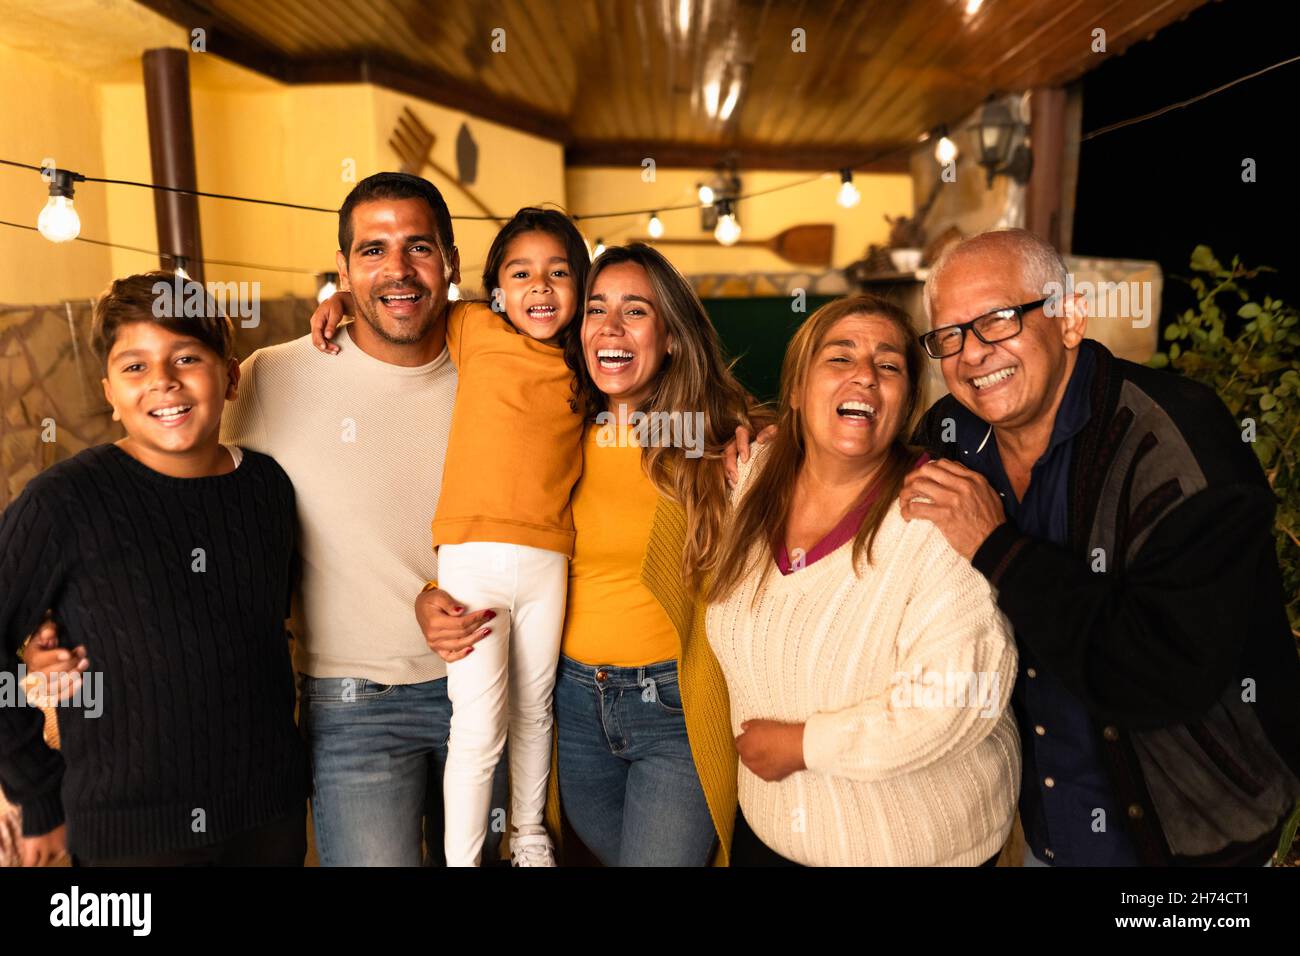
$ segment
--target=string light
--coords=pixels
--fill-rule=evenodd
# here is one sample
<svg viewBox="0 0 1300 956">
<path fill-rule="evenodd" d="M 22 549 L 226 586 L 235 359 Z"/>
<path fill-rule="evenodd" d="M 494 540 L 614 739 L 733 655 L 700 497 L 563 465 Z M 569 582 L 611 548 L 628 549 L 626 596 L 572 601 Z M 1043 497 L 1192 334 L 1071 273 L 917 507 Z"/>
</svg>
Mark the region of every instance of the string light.
<svg viewBox="0 0 1300 956">
<path fill-rule="evenodd" d="M 741 228 L 732 209 L 731 200 L 721 200 L 718 206 L 719 216 L 714 231 L 715 238 L 722 246 L 732 246 L 738 241 L 741 235 Z"/>
<path fill-rule="evenodd" d="M 76 239 L 80 232 L 81 223 L 73 201 L 74 183 L 84 181 L 84 177 L 72 171 L 53 169 L 49 187 L 49 199 L 37 218 L 37 228 L 42 235 L 52 242 L 61 243 Z"/>
<path fill-rule="evenodd" d="M 955 160 L 958 155 L 958 149 L 955 143 L 948 135 L 947 126 L 941 126 L 937 132 L 938 140 L 935 150 L 936 161 L 942 166 L 946 166 Z"/>
<path fill-rule="evenodd" d="M 698 190 L 698 198 L 701 205 L 707 207 L 713 205 L 715 198 L 713 189 L 708 184 L 701 184 Z"/>
<path fill-rule="evenodd" d="M 841 184 L 837 197 L 837 201 L 843 208 L 848 209 L 857 205 L 861 198 L 860 193 L 854 184 L 852 170 L 846 168 L 840 172 Z"/>
<path fill-rule="evenodd" d="M 191 278 L 187 270 L 187 261 L 186 257 L 180 256 L 176 256 L 174 259 L 175 264 L 174 273 L 177 276 L 187 281 Z"/>
<path fill-rule="evenodd" d="M 606 251 L 606 247 L 603 241 L 603 239 L 598 237 L 592 255 L 593 260 L 597 258 Z"/>
<path fill-rule="evenodd" d="M 461 297 L 461 294 L 457 284 L 451 281 L 448 286 L 448 291 L 447 296 L 449 301 L 459 301 Z"/>
<path fill-rule="evenodd" d="M 657 212 L 652 213 L 647 226 L 647 231 L 650 237 L 654 239 L 660 239 L 664 234 L 664 225 L 658 216 Z"/>
</svg>

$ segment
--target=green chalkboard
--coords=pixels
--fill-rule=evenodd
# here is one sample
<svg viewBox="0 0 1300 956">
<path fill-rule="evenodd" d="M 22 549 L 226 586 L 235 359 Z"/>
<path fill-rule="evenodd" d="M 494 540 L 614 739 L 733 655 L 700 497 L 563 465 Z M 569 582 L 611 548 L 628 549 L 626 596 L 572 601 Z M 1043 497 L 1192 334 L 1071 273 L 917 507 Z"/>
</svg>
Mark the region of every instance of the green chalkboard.
<svg viewBox="0 0 1300 956">
<path fill-rule="evenodd" d="M 780 370 L 788 342 L 799 325 L 820 306 L 832 300 L 835 296 L 808 296 L 805 311 L 793 312 L 791 297 L 723 298 L 704 299 L 703 304 L 719 333 L 728 359 L 738 359 L 735 371 L 741 383 L 759 400 L 775 402 L 779 391 Z"/>
</svg>

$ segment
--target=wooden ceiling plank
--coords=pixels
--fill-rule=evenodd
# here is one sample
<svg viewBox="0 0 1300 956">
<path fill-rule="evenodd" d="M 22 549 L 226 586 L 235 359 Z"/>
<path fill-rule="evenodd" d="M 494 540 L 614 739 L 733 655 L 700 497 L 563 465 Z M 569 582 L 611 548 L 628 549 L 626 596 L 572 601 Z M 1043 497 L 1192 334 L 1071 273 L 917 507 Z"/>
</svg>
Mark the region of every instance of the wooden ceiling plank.
<svg viewBox="0 0 1300 956">
<path fill-rule="evenodd" d="M 845 102 L 826 96 L 811 110 L 802 131 L 806 142 L 820 142 L 827 138 L 827 130 L 845 129 Z M 819 67 L 820 87 L 833 94 L 830 84 L 844 68 L 843 64 L 853 46 L 869 9 L 868 5 L 860 4 L 857 8 L 855 17 L 836 32 L 843 38 L 836 51 L 827 62 L 824 69 Z"/>
<path fill-rule="evenodd" d="M 796 75 L 807 67 L 803 59 L 810 54 L 794 54 L 791 49 L 791 32 L 795 26 L 807 26 L 806 12 L 808 3 L 802 0 L 794 13 L 788 13 L 784 2 L 778 0 L 777 10 L 765 9 L 764 29 L 759 35 L 756 62 L 746 109 L 745 121 L 738 133 L 741 138 L 755 142 L 768 140 L 788 104 L 783 94 L 792 87 Z"/>
<path fill-rule="evenodd" d="M 505 54 L 492 54 L 489 62 L 492 67 L 500 67 L 502 80 L 514 99 L 535 104 L 553 111 L 564 110 L 565 97 L 563 87 L 557 84 L 555 76 L 545 68 L 551 38 L 548 32 L 540 32 L 534 29 L 527 3 L 511 1 L 498 6 L 499 26 L 506 30 L 507 45 Z M 490 36 L 485 36 L 485 42 L 490 42 Z"/>
<path fill-rule="evenodd" d="M 958 54 L 978 46 L 969 30 L 977 28 L 991 38 L 1014 35 L 1016 24 L 1033 9 L 1027 3 L 1017 7 L 1007 22 L 973 20 L 962 24 L 969 42 L 958 45 L 963 36 L 962 30 L 948 31 L 947 41 L 938 47 L 922 71 L 937 79 L 929 83 L 907 82 L 907 76 L 902 77 L 902 90 L 878 114 L 875 120 L 880 136 L 890 135 L 902 139 L 911 139 L 940 124 L 954 125 L 986 98 L 994 87 L 988 79 L 963 75 L 956 62 L 946 67 L 936 67 L 956 46 Z M 993 7 L 984 11 L 990 15 L 999 8 Z"/>
<path fill-rule="evenodd" d="M 270 46 L 288 56 L 310 55 L 314 52 L 312 45 L 314 37 L 298 29 L 293 17 L 288 15 L 278 6 L 269 4 L 261 6 L 243 3 L 224 3 L 217 8 L 221 15 L 238 23 Z"/>
<path fill-rule="evenodd" d="M 866 65 L 858 87 L 866 92 L 862 100 L 845 105 L 859 121 L 852 128 L 859 130 L 869 129 L 874 131 L 871 136 L 858 136 L 859 139 L 876 139 L 879 134 L 874 132 L 878 127 L 875 118 L 880 108 L 876 103 L 882 101 L 888 103 L 897 93 L 892 75 L 897 69 L 896 64 L 910 53 L 933 27 L 932 11 L 921 4 L 912 4 L 904 9 L 901 16 L 893 23 L 888 37 L 879 49 L 898 50 L 898 56 L 892 60 L 879 55 Z"/>
<path fill-rule="evenodd" d="M 776 110 L 777 120 L 773 127 L 773 134 L 778 141 L 788 139 L 804 120 L 807 111 L 813 107 L 806 91 L 821 72 L 823 52 L 821 45 L 834 41 L 829 25 L 827 13 L 819 4 L 812 4 L 812 10 L 807 3 L 801 5 L 798 18 L 782 38 L 790 58 L 790 81 L 783 88 L 772 91 L 778 103 L 785 102 L 788 108 Z M 805 29 L 806 53 L 795 54 L 790 50 L 792 40 L 790 33 L 796 26 Z M 789 103 L 798 104 L 795 109 L 788 109 Z M 837 4 L 836 11 L 843 5 Z"/>
<path fill-rule="evenodd" d="M 543 6 L 535 1 L 519 3 L 520 16 L 525 22 L 526 35 L 535 38 L 536 61 L 535 71 L 541 75 L 546 86 L 546 97 L 552 111 L 567 114 L 571 113 L 576 97 L 576 83 L 574 79 L 574 51 L 562 38 L 560 23 L 563 17 L 549 15 L 554 10 L 545 10 L 547 22 L 539 22 L 538 17 L 544 14 Z"/>
<path fill-rule="evenodd" d="M 1128 6 L 1137 8 L 1135 18 L 1117 30 L 1107 29 L 1107 53 L 1098 55 L 1091 51 L 1091 29 L 1102 25 L 1100 17 L 1079 32 L 1080 53 L 1070 65 L 1035 73 L 1033 68 L 1062 59 L 1056 55 L 1069 37 L 1063 37 L 1054 45 L 1045 49 L 1035 62 L 1027 65 L 1014 75 L 1013 81 L 1029 86 L 1057 86 L 1075 79 L 1099 65 L 1110 57 L 1122 53 L 1135 40 L 1129 39 L 1136 34 L 1142 36 L 1162 28 L 1197 6 L 1200 2 L 1189 3 L 1185 0 L 1165 0 L 1153 6 L 1151 0 L 1128 0 Z M 1124 5 L 1125 0 L 1120 0 L 1110 10 Z"/>
</svg>

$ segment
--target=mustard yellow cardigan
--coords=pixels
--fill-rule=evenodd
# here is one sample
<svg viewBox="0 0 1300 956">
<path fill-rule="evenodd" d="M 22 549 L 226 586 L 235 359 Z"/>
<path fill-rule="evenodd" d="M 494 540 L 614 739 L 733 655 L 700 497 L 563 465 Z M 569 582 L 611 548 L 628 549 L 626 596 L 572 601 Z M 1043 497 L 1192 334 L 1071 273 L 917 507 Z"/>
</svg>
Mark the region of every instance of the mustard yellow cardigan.
<svg viewBox="0 0 1300 956">
<path fill-rule="evenodd" d="M 691 591 L 682 579 L 681 561 L 686 539 L 686 516 L 682 506 L 661 495 L 658 502 L 641 571 L 641 580 L 661 604 L 679 636 L 678 679 L 690 747 L 719 841 L 712 865 L 728 866 L 737 804 L 738 757 L 734 748 L 727 688 L 722 671 L 708 643 L 704 629 L 704 604 L 701 593 Z M 562 824 L 556 742 L 553 749 L 545 820 L 558 849 L 561 845 Z"/>
</svg>

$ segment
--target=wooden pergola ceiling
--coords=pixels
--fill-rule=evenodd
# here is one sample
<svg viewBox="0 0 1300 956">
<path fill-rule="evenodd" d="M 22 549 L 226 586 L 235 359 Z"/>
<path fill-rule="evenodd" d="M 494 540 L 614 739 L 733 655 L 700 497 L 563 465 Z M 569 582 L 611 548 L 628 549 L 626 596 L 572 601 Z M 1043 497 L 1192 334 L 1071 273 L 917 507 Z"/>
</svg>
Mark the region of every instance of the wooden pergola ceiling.
<svg viewBox="0 0 1300 956">
<path fill-rule="evenodd" d="M 372 82 L 563 143 L 569 165 L 637 164 L 648 155 L 664 166 L 710 166 L 728 155 L 744 167 L 828 169 L 851 164 L 917 140 L 918 134 L 966 115 L 990 94 L 1068 83 L 1199 6 L 1205 0 L 985 0 L 971 16 L 964 0 L 442 0 L 143 0 L 145 5 L 186 27 L 207 29 L 207 50 L 288 83 Z M 1106 53 L 1093 52 L 1095 29 L 1105 30 Z M 493 52 L 493 30 L 504 29 L 505 52 Z M 802 29 L 807 52 L 792 51 L 794 30 Z M 876 168 L 902 169 L 906 157 L 893 157 Z"/>
</svg>

